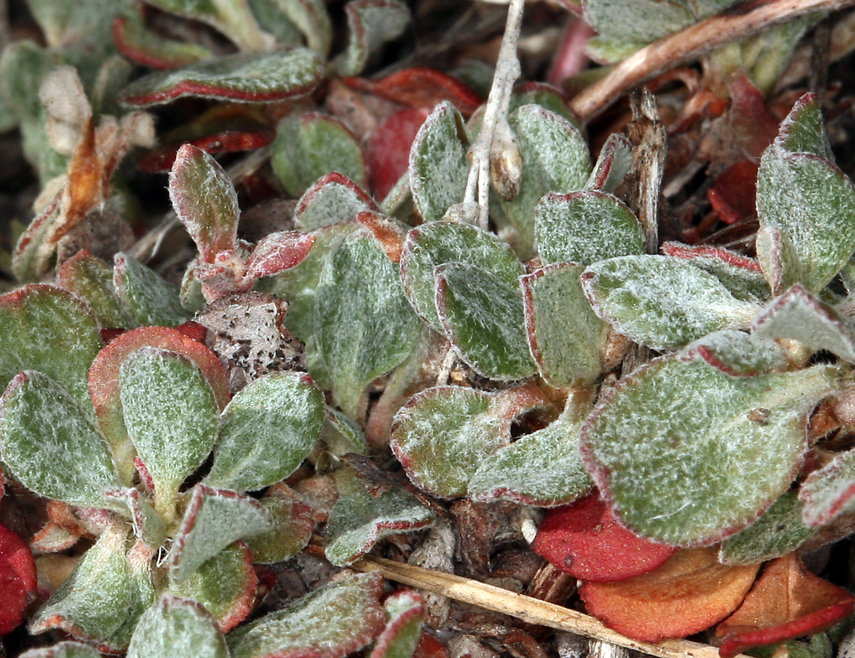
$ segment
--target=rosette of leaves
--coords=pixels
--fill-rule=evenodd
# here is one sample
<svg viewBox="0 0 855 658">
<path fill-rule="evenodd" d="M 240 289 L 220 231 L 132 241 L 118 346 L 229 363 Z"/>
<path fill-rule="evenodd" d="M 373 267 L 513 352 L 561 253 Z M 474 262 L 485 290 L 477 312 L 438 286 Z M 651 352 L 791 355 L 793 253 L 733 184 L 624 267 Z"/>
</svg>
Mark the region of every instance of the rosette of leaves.
<svg viewBox="0 0 855 658">
<path fill-rule="evenodd" d="M 222 365 L 204 345 L 171 328 L 145 327 L 124 333 L 104 348 L 95 318 L 81 302 L 62 289 L 42 285 L 25 287 L 0 299 L 0 330 L 6 343 L 17 349 L 4 352 L 4 377 L 10 380 L 0 409 L 0 453 L 9 475 L 40 496 L 65 504 L 96 541 L 61 587 L 29 622 L 32 633 L 58 628 L 110 651 L 126 650 L 141 615 L 167 593 L 189 600 L 218 632 L 226 632 L 244 618 L 253 605 L 257 579 L 245 537 L 260 541 L 267 532 L 281 535 L 291 528 L 308 541 L 304 527 L 307 510 L 259 501 L 246 495 L 278 482 L 297 468 L 318 440 L 324 414 L 323 396 L 304 373 L 276 373 L 256 380 L 231 398 Z M 212 463 L 190 489 L 184 484 L 213 453 Z M 72 536 L 64 543 L 54 541 L 54 550 L 62 550 L 77 538 Z"/>
</svg>

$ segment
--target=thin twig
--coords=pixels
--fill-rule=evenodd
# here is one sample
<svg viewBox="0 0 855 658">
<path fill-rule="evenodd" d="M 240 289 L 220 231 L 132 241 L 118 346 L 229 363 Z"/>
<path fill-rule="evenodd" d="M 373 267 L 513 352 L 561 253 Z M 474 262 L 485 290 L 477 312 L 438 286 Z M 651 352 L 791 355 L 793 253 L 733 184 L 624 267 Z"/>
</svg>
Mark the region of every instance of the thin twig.
<svg viewBox="0 0 855 658">
<path fill-rule="evenodd" d="M 838 10 L 855 5 L 855 0 L 750 0 L 653 43 L 640 50 L 614 68 L 611 72 L 576 96 L 570 103 L 571 107 L 583 122 L 588 122 L 615 101 L 629 89 L 671 68 L 727 43 L 744 38 L 768 28 L 810 13 Z"/>
<path fill-rule="evenodd" d="M 680 639 L 668 640 L 655 644 L 637 641 L 626 637 L 610 629 L 594 618 L 574 610 L 473 580 L 450 574 L 426 569 L 373 556 L 366 556 L 351 566 L 360 571 L 373 571 L 382 573 L 384 577 L 397 582 L 472 605 L 511 616 L 526 622 L 595 638 L 662 658 L 720 658 L 715 647 Z M 748 658 L 741 654 L 736 658 Z"/>
</svg>

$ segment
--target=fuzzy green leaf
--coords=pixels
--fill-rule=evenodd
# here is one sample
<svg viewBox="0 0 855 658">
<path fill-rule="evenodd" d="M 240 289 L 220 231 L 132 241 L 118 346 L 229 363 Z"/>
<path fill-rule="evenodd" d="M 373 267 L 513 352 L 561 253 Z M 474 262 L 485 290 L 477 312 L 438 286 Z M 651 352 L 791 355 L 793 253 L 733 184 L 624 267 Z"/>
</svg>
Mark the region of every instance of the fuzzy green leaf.
<svg viewBox="0 0 855 658">
<path fill-rule="evenodd" d="M 586 20 L 601 37 L 620 42 L 643 45 L 686 27 L 693 23 L 694 19 L 686 3 L 681 0 L 637 0 L 631 3 L 626 3 L 619 0 L 588 0 L 584 6 Z"/>
<path fill-rule="evenodd" d="M 452 222 L 436 222 L 413 229 L 408 233 L 401 259 L 401 274 L 406 295 L 416 312 L 438 331 L 442 330 L 435 303 L 436 289 L 434 271 L 437 266 L 447 263 L 467 263 L 489 271 L 509 287 L 516 286 L 520 275 L 524 274 L 524 268 L 510 247 L 494 235 L 469 225 Z"/>
<path fill-rule="evenodd" d="M 345 6 L 349 31 L 349 41 L 347 49 L 332 62 L 333 67 L 340 76 L 355 76 L 362 72 L 371 56 L 377 52 L 383 44 L 396 38 L 402 34 L 411 19 L 410 11 L 404 3 L 397 0 L 353 0 Z"/>
<path fill-rule="evenodd" d="M 331 510 L 326 529 L 325 557 L 334 565 L 343 566 L 352 563 L 364 555 L 379 541 L 392 534 L 414 531 L 429 526 L 436 515 L 410 494 L 394 488 L 377 496 L 370 494 L 358 479 L 352 469 L 339 469 L 334 476 L 339 497 Z"/>
<path fill-rule="evenodd" d="M 270 530 L 247 537 L 246 541 L 250 548 L 254 563 L 266 564 L 284 561 L 299 553 L 310 541 L 315 525 L 312 508 L 301 500 L 297 494 L 283 483 L 268 489 L 264 497 L 257 502 L 268 511 L 272 518 L 273 526 Z"/>
<path fill-rule="evenodd" d="M 546 83 L 530 81 L 518 86 L 511 95 L 508 113 L 513 112 L 525 105 L 538 105 L 566 119 L 578 127 L 582 127 L 581 122 L 570 108 L 563 94 L 554 87 Z M 486 97 L 489 90 L 489 81 L 483 96 Z M 489 75 L 492 79 L 492 70 Z"/>
<path fill-rule="evenodd" d="M 0 453 L 2 460 L 20 482 L 39 495 L 73 504 L 98 507 L 104 505 L 103 492 L 119 486 L 118 474 L 107 442 L 89 418 L 61 385 L 42 374 L 34 371 L 27 371 L 17 376 L 4 394 L 0 408 Z"/>
<path fill-rule="evenodd" d="M 805 94 L 796 103 L 779 128 L 779 134 L 775 141 L 776 146 L 791 153 L 810 153 L 833 162 L 834 158 L 830 147 L 820 103 L 814 94 Z"/>
<path fill-rule="evenodd" d="M 274 102 L 310 93 L 318 84 L 322 75 L 322 67 L 318 55 L 309 49 L 299 48 L 270 54 L 257 54 L 249 53 L 224 56 L 176 69 L 151 73 L 136 81 L 122 91 L 120 98 L 124 106 L 145 107 L 169 102 L 177 98 L 189 96 L 244 102 Z"/>
<path fill-rule="evenodd" d="M 477 372 L 483 376 L 502 381 L 522 379 L 535 374 L 536 366 L 531 356 L 525 331 L 522 293 L 518 282 L 513 286 L 509 285 L 498 276 L 477 266 L 460 263 L 447 263 L 436 268 L 436 307 L 445 332 L 466 362 Z"/>
<path fill-rule="evenodd" d="M 352 418 L 357 417 L 360 398 L 366 386 L 377 377 L 392 369 L 404 360 L 418 337 L 420 322 L 404 296 L 397 265 L 389 260 L 379 241 L 363 230 L 344 239 L 329 257 L 322 271 L 315 297 L 314 322 L 316 330 L 316 350 L 329 377 L 334 401 Z"/>
<path fill-rule="evenodd" d="M 798 498 L 796 491 L 788 491 L 781 496 L 754 524 L 723 542 L 720 550 L 719 559 L 723 564 L 756 564 L 784 556 L 796 550 L 814 533 L 814 529 L 806 525 L 802 518 L 802 513 L 805 506 Z"/>
<path fill-rule="evenodd" d="M 818 300 L 800 285 L 796 284 L 785 293 L 771 302 L 755 320 L 753 330 L 756 336 L 771 339 L 788 338 L 797 340 L 812 350 L 827 350 L 847 361 L 855 364 L 855 329 L 850 322 L 834 309 Z"/>
<path fill-rule="evenodd" d="M 593 488 L 593 483 L 582 462 L 579 451 L 580 429 L 590 407 L 589 394 L 580 391 L 570 395 L 565 410 L 560 417 L 545 428 L 523 437 L 484 460 L 469 482 L 468 493 L 471 498 L 478 501 L 491 501 L 497 499 L 507 499 L 523 504 L 544 507 L 568 504 L 588 493 Z"/>
<path fill-rule="evenodd" d="M 166 593 L 150 608 L 141 616 L 128 648 L 127 658 L 228 658 L 228 651 L 224 637 L 217 626 L 215 619 L 197 602 Z"/>
<path fill-rule="evenodd" d="M 332 27 L 329 15 L 323 0 L 275 0 L 273 2 L 304 35 L 308 47 L 316 51 L 324 57 L 328 55 L 332 41 Z"/>
<path fill-rule="evenodd" d="M 850 450 L 839 454 L 823 468 L 812 472 L 804 482 L 799 493 L 800 500 L 804 502 L 803 519 L 810 526 L 821 526 L 829 523 L 842 513 L 852 511 L 855 507 L 853 499 L 855 495 L 855 451 Z"/>
<path fill-rule="evenodd" d="M 686 351 L 695 353 L 711 365 L 732 376 L 753 376 L 767 373 L 773 370 L 784 370 L 790 363 L 786 354 L 780 345 L 772 340 L 768 340 L 736 330 L 723 330 L 705 336 L 687 346 Z"/>
<path fill-rule="evenodd" d="M 213 263 L 218 252 L 236 250 L 237 224 L 240 211 L 235 189 L 228 175 L 212 156 L 190 144 L 185 144 L 179 149 L 169 176 L 169 193 L 171 202 L 179 220 L 188 232 L 196 245 L 203 262 Z"/>
<path fill-rule="evenodd" d="M 761 225 L 756 234 L 755 245 L 758 262 L 771 290 L 774 295 L 779 295 L 804 279 L 802 266 L 797 251 L 787 236 L 777 227 L 770 225 Z"/>
<path fill-rule="evenodd" d="M 612 133 L 608 138 L 602 148 L 588 180 L 586 188 L 613 194 L 618 186 L 632 167 L 632 155 L 631 144 L 628 138 L 618 133 Z"/>
<path fill-rule="evenodd" d="M 518 195 L 511 201 L 502 201 L 502 207 L 518 232 L 517 251 L 524 260 L 530 256 L 534 247 L 535 231 L 534 209 L 543 196 L 550 192 L 566 193 L 581 190 L 585 187 L 591 170 L 591 162 L 587 145 L 579 130 L 569 121 L 539 105 L 524 105 L 509 116 L 509 123 L 519 142 L 522 159 L 523 178 Z"/>
<path fill-rule="evenodd" d="M 150 66 L 166 69 L 190 65 L 209 59 L 215 56 L 211 50 L 201 45 L 167 38 L 146 26 L 142 11 L 137 11 L 126 17 L 119 18 L 116 22 L 113 30 L 115 42 L 122 52 L 126 53 L 138 62 L 144 62 Z M 117 93 L 111 100 L 115 102 L 118 95 Z"/>
<path fill-rule="evenodd" d="M 333 224 L 351 221 L 360 211 L 377 211 L 376 203 L 355 183 L 337 171 L 318 179 L 301 197 L 294 211 L 294 224 L 297 229 L 304 231 L 312 231 Z"/>
<path fill-rule="evenodd" d="M 84 46 L 103 55 L 114 52 L 111 30 L 114 19 L 128 12 L 132 4 L 126 0 L 94 0 L 90 2 L 80 3 L 73 0 L 28 0 L 27 5 L 41 28 L 49 47 L 57 49 Z"/>
<path fill-rule="evenodd" d="M 117 295 L 139 325 L 146 326 L 162 326 L 175 327 L 192 318 L 181 304 L 178 288 L 135 259 L 125 254 L 120 253 L 115 255 L 114 282 Z"/>
<path fill-rule="evenodd" d="M 595 315 L 583 293 L 580 276 L 584 266 L 567 263 L 559 263 L 538 270 L 521 278 L 525 309 L 525 325 L 531 352 L 544 379 L 552 386 L 563 387 L 592 382 L 600 375 L 603 365 L 602 353 L 608 334 L 608 325 Z"/>
<path fill-rule="evenodd" d="M 837 370 L 825 365 L 787 373 L 733 378 L 688 353 L 657 359 L 622 380 L 600 402 L 582 429 L 582 454 L 599 488 L 612 503 L 619 518 L 635 533 L 657 541 L 684 546 L 712 544 L 750 524 L 785 491 L 799 470 L 806 445 L 805 419 L 818 400 L 836 387 Z"/>
<path fill-rule="evenodd" d="M 128 434 L 154 483 L 157 509 L 169 521 L 172 517 L 175 498 L 184 480 L 201 465 L 213 448 L 217 432 L 218 406 L 210 386 L 196 365 L 178 354 L 154 348 L 141 348 L 127 357 L 121 365 L 119 382 L 121 403 Z"/>
<path fill-rule="evenodd" d="M 348 453 L 355 453 L 367 456 L 369 449 L 368 444 L 360 427 L 352 420 L 332 407 L 325 406 L 323 424 L 321 429 L 320 438 L 324 443 L 331 454 L 341 457 Z"/>
<path fill-rule="evenodd" d="M 619 256 L 644 254 L 644 235 L 640 224 L 630 209 L 617 198 L 607 193 L 592 190 L 567 194 L 550 193 L 544 196 L 534 209 L 534 230 L 538 252 L 544 265 L 562 262 L 571 262 L 586 266 L 598 261 Z"/>
<path fill-rule="evenodd" d="M 58 279 L 60 286 L 86 302 L 102 328 L 135 328 L 136 322 L 119 300 L 113 281 L 113 271 L 105 262 L 83 250 L 63 263 L 58 272 Z"/>
<path fill-rule="evenodd" d="M 220 431 L 214 455 L 214 463 L 205 481 L 209 485 L 240 491 L 256 491 L 286 478 L 298 467 L 318 440 L 323 420 L 324 398 L 306 375 L 295 373 L 272 373 L 249 384 L 234 397 L 222 414 Z"/>
<path fill-rule="evenodd" d="M 812 154 L 788 152 L 774 144 L 763 153 L 758 176 L 756 205 L 761 227 L 770 226 L 779 229 L 794 250 L 801 267 L 801 281 L 810 292 L 816 293 L 826 286 L 855 252 L 855 188 L 850 180 L 834 165 L 826 159 Z M 765 272 L 768 280 L 772 283 L 769 272 Z"/>
<path fill-rule="evenodd" d="M 276 136 L 271 146 L 271 164 L 276 175 L 288 194 L 293 197 L 300 197 L 317 180 L 333 172 L 338 172 L 362 187 L 366 185 L 367 175 L 365 158 L 358 141 L 346 126 L 332 116 L 317 113 L 293 114 L 288 116 L 277 125 Z"/>
<path fill-rule="evenodd" d="M 708 333 L 728 327 L 744 327 L 749 324 L 757 309 L 755 305 L 736 299 L 716 277 L 685 262 L 674 258 L 644 255 L 614 258 L 590 265 L 582 275 L 583 288 L 596 314 L 602 319 L 612 324 L 615 329 L 633 340 L 657 349 L 667 349 L 679 347 Z"/>
<path fill-rule="evenodd" d="M 81 303 L 66 291 L 51 286 L 35 284 L 26 286 L 0 297 L 0 355 L 0 386 L 5 387 L 16 374 L 24 370 L 37 370 L 63 385 L 84 410 L 90 407 L 87 379 L 88 368 L 103 345 L 95 319 Z"/>
<path fill-rule="evenodd" d="M 515 416 L 538 405 L 543 400 L 533 387 L 528 386 L 493 394 L 465 388 L 449 387 L 433 387 L 414 396 L 396 416 L 391 435 L 391 447 L 410 479 L 423 490 L 442 498 L 452 498 L 466 495 L 470 480 L 484 461 L 500 449 L 510 445 L 510 424 Z"/>
<path fill-rule="evenodd" d="M 259 25 L 263 25 L 265 30 L 274 36 L 279 47 L 293 47 L 302 45 L 302 35 L 297 27 L 283 10 L 282 6 L 287 3 L 267 0 L 247 0 L 248 6 Z"/>
<path fill-rule="evenodd" d="M 112 503 L 117 503 L 127 510 L 132 521 L 135 535 L 147 546 L 153 551 L 159 550 L 167 536 L 167 528 L 163 518 L 157 512 L 144 494 L 135 488 L 123 488 L 106 491 L 104 497 Z"/>
<path fill-rule="evenodd" d="M 232 658 L 294 658 L 310 655 L 314 658 L 341 658 L 363 647 L 382 631 L 385 625 L 385 615 L 379 601 L 383 578 L 378 574 L 358 574 L 343 579 L 314 591 L 284 608 L 267 615 L 232 632 L 227 639 Z"/>
<path fill-rule="evenodd" d="M 469 162 L 467 158 L 468 140 L 460 113 L 450 102 L 444 101 L 436 107 L 419 130 L 411 146 L 409 164 L 409 179 L 415 207 L 425 223 L 441 219 L 450 206 L 463 201 L 469 169 Z"/>
<path fill-rule="evenodd" d="M 103 654 L 88 645 L 75 642 L 68 641 L 66 642 L 61 642 L 53 646 L 36 649 L 32 649 L 21 654 L 19 658 L 102 658 Z"/>
<path fill-rule="evenodd" d="M 422 626 L 425 616 L 425 609 L 421 596 L 413 590 L 401 590 L 388 597 L 384 603 L 384 607 L 389 618 L 385 629 L 377 639 L 370 658 L 412 658 L 420 639 Z"/>
</svg>

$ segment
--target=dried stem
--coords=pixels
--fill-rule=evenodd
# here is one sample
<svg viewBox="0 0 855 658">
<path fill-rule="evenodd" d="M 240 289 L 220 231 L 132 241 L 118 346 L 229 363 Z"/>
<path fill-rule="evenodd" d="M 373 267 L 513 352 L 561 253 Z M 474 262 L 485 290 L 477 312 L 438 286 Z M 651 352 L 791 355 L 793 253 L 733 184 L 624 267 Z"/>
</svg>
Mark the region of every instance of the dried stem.
<svg viewBox="0 0 855 658">
<path fill-rule="evenodd" d="M 572 109 L 583 122 L 588 122 L 631 88 L 667 70 L 731 41 L 742 39 L 768 28 L 806 14 L 822 11 L 832 11 L 855 5 L 855 0 L 750 0 L 651 44 L 637 52 L 616 67 L 608 74 L 575 97 L 570 104 Z"/>
<path fill-rule="evenodd" d="M 491 88 L 485 110 L 481 129 L 469 152 L 471 163 L 463 205 L 471 207 L 477 202 L 479 227 L 487 230 L 488 220 L 490 180 L 490 155 L 498 122 L 506 117 L 509 106 L 514 83 L 519 76 L 521 71 L 516 51 L 522 22 L 524 0 L 510 0 L 506 25 Z"/>
<path fill-rule="evenodd" d="M 681 639 L 669 640 L 656 644 L 637 641 L 626 637 L 610 629 L 594 618 L 574 610 L 473 580 L 450 574 L 421 568 L 373 556 L 366 556 L 351 566 L 357 570 L 381 572 L 388 579 L 472 605 L 511 616 L 526 622 L 583 635 L 662 658 L 719 658 L 718 648 Z M 741 655 L 736 658 L 748 658 Z"/>
</svg>

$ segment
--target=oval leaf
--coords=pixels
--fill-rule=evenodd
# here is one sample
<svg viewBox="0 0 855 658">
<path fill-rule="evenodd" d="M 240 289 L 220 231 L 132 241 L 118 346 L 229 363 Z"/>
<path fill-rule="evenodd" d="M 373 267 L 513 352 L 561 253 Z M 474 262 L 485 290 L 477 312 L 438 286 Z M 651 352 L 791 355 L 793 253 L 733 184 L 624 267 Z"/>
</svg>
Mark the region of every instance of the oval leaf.
<svg viewBox="0 0 855 658">
<path fill-rule="evenodd" d="M 312 231 L 332 224 L 350 221 L 361 211 L 378 211 L 377 207 L 373 200 L 354 182 L 337 171 L 322 177 L 312 184 L 301 197 L 294 211 L 294 226 L 301 231 Z"/>
<path fill-rule="evenodd" d="M 406 5 L 398 0 L 353 0 L 345 6 L 348 21 L 349 41 L 347 49 L 331 63 L 340 76 L 354 76 L 362 72 L 370 56 L 378 51 L 383 44 L 399 36 L 410 22 L 411 14 Z"/>
<path fill-rule="evenodd" d="M 183 307 L 180 300 L 178 287 L 162 278 L 152 270 L 126 254 L 120 253 L 115 255 L 114 284 L 118 297 L 140 326 L 161 326 L 176 327 L 192 318 Z"/>
<path fill-rule="evenodd" d="M 804 502 L 804 521 L 810 526 L 819 526 L 828 524 L 841 514 L 855 508 L 855 503 L 852 499 L 855 494 L 855 451 L 850 450 L 835 456 L 833 460 L 824 467 L 813 472 L 806 478 L 799 492 L 799 499 Z"/>
<path fill-rule="evenodd" d="M 284 561 L 299 553 L 309 542 L 315 527 L 314 510 L 283 482 L 269 488 L 265 495 L 257 502 L 270 513 L 274 525 L 270 530 L 253 535 L 245 539 L 251 550 L 253 563 L 266 564 Z"/>
<path fill-rule="evenodd" d="M 197 602 L 166 593 L 150 608 L 141 616 L 128 648 L 127 658 L 229 658 L 224 636 L 217 626 L 215 619 Z"/>
</svg>

